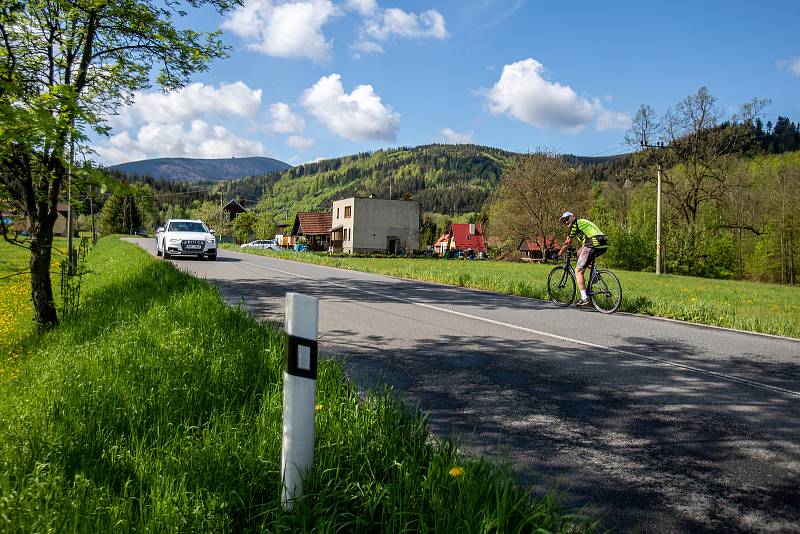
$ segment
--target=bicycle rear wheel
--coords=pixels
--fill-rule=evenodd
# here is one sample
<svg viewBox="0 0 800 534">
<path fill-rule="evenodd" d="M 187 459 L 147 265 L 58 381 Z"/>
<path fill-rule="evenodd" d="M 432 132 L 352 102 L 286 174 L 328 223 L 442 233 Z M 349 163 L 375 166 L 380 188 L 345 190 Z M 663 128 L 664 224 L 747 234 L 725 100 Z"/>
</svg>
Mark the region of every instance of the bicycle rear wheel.
<svg viewBox="0 0 800 534">
<path fill-rule="evenodd" d="M 602 313 L 610 314 L 616 312 L 620 306 L 622 299 L 622 290 L 621 285 L 617 277 L 612 272 L 605 270 L 597 270 L 590 283 L 589 294 L 592 302 L 595 308 Z"/>
<path fill-rule="evenodd" d="M 569 306 L 574 300 L 576 293 L 576 285 L 575 278 L 572 272 L 563 266 L 559 266 L 552 269 L 549 274 L 547 286 L 548 298 L 557 305 L 562 307 Z"/>
</svg>

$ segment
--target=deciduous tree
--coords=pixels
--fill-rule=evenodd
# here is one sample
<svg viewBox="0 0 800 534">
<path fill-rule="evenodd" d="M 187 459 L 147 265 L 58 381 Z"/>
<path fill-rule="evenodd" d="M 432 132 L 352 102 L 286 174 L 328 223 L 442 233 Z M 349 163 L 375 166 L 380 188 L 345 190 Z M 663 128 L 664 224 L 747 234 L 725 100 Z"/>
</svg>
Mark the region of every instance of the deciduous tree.
<svg viewBox="0 0 800 534">
<path fill-rule="evenodd" d="M 492 234 L 500 240 L 502 248 L 508 251 L 515 249 L 523 239 L 534 239 L 544 251 L 554 236 L 559 237 L 563 231 L 558 222 L 560 215 L 568 210 L 580 215 L 587 208 L 590 195 L 590 185 L 577 168 L 569 165 L 561 157 L 541 152 L 521 156 L 504 172 L 491 204 L 489 212 Z"/>
<path fill-rule="evenodd" d="M 695 273 L 695 264 L 703 254 L 703 245 L 711 236 L 700 236 L 701 232 L 709 229 L 698 224 L 701 216 L 719 208 L 732 188 L 736 175 L 733 171 L 738 156 L 758 146 L 754 121 L 769 101 L 754 99 L 742 105 L 738 114 L 727 114 L 717 105 L 716 100 L 705 87 L 701 87 L 696 94 L 690 95 L 666 112 L 660 122 L 655 122 L 655 114 L 649 106 L 642 106 L 624 140 L 632 144 L 642 141 L 647 144 L 662 143 L 663 151 L 646 147 L 638 161 L 642 169 L 655 167 L 654 162 L 663 166 L 663 193 L 668 207 L 669 223 L 681 236 L 672 235 L 673 242 L 679 243 L 683 255 L 676 261 L 690 274 Z M 655 172 L 650 171 L 648 176 L 655 176 Z"/>
<path fill-rule="evenodd" d="M 255 232 L 256 226 L 258 223 L 258 218 L 253 212 L 245 212 L 239 214 L 233 221 L 233 230 L 237 241 L 242 242 L 249 240 L 250 236 Z"/>
<path fill-rule="evenodd" d="M 0 183 L 27 217 L 31 233 L 31 287 L 35 319 L 40 330 L 58 323 L 50 279 L 50 269 L 53 229 L 62 188 L 70 176 L 69 154 L 73 140 L 80 142 L 89 131 L 107 132 L 103 117 L 113 113 L 117 105 L 130 101 L 135 91 L 149 87 L 152 67 L 160 67 L 155 81 L 165 89 L 175 89 L 185 84 L 193 73 L 206 69 L 209 62 L 225 54 L 219 32 L 205 33 L 177 27 L 175 17 L 184 16 L 183 7 L 211 6 L 221 12 L 231 8 L 236 0 L 175 0 L 165 2 L 146 0 L 0 0 L 0 168 Z"/>
</svg>

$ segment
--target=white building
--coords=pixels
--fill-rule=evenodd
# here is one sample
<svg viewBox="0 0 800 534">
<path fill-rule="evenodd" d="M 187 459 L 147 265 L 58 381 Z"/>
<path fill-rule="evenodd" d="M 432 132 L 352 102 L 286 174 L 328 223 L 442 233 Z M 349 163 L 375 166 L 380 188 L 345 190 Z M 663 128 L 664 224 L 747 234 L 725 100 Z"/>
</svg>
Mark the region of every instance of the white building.
<svg viewBox="0 0 800 534">
<path fill-rule="evenodd" d="M 419 223 L 420 211 L 418 202 L 408 201 L 353 197 L 333 202 L 331 232 L 331 250 L 335 252 L 359 253 L 382 252 L 392 254 L 405 253 L 417 249 L 419 244 Z"/>
</svg>

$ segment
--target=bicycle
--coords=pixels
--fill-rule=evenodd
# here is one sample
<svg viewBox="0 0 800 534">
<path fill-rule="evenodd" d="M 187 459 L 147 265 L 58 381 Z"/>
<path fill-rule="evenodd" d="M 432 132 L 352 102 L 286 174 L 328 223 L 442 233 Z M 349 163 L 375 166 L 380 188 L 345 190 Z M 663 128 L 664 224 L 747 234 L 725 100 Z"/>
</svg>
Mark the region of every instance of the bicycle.
<svg viewBox="0 0 800 534">
<path fill-rule="evenodd" d="M 619 280 L 611 271 L 602 269 L 595 269 L 595 262 L 593 258 L 587 270 L 589 274 L 587 288 L 587 295 L 595 308 L 602 313 L 609 314 L 618 310 L 622 301 L 622 289 Z M 567 252 L 564 264 L 553 268 L 548 275 L 547 290 L 549 299 L 555 304 L 562 307 L 569 306 L 576 298 L 576 284 L 575 271 L 571 264 L 575 251 L 571 247 Z"/>
</svg>

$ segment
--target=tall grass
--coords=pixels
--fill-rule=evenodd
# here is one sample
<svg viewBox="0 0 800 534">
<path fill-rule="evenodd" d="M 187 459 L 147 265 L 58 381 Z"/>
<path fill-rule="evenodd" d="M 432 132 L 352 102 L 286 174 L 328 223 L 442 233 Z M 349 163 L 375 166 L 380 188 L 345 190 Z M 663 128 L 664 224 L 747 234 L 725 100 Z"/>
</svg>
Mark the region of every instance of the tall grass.
<svg viewBox="0 0 800 534">
<path fill-rule="evenodd" d="M 35 327 L 31 297 L 30 252 L 23 240 L 22 246 L 9 244 L 0 235 L 0 378 L 6 375 L 14 375 L 17 371 L 17 363 L 22 347 L 35 333 Z M 54 297 L 58 302 L 59 274 L 59 262 L 65 257 L 62 251 L 65 247 L 65 239 L 55 238 L 52 252 L 51 273 L 51 282 L 55 293 Z"/>
<path fill-rule="evenodd" d="M 592 531 L 597 524 L 563 509 L 550 494 L 537 500 L 514 483 L 507 467 L 460 456 L 451 442 L 432 440 L 424 416 L 403 406 L 386 393 L 359 394 L 345 378 L 338 362 L 321 361 L 318 378 L 315 465 L 305 484 L 306 495 L 290 513 L 280 508 L 280 456 L 283 334 L 254 321 L 244 310 L 225 307 L 216 289 L 148 256 L 137 248 L 110 238 L 100 240 L 89 257 L 89 269 L 96 273 L 86 279 L 81 313 L 45 335 L 20 357 L 17 374 L 0 378 L 0 532 L 57 531 L 302 531 L 473 532 Z"/>
<path fill-rule="evenodd" d="M 621 311 L 668 318 L 750 331 L 800 338 L 800 287 L 742 281 L 708 279 L 667 274 L 658 276 L 652 273 L 625 271 L 613 269 L 621 281 L 623 292 Z M 402 278 L 428 281 L 538 299 L 547 299 L 546 283 L 548 274 L 555 264 L 548 265 L 490 261 L 469 261 L 434 259 L 379 258 L 328 256 L 323 254 L 259 251 L 252 253 Z"/>
</svg>

